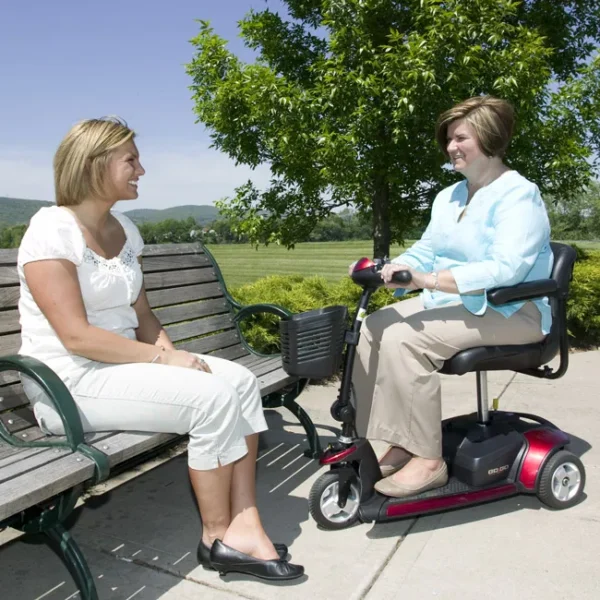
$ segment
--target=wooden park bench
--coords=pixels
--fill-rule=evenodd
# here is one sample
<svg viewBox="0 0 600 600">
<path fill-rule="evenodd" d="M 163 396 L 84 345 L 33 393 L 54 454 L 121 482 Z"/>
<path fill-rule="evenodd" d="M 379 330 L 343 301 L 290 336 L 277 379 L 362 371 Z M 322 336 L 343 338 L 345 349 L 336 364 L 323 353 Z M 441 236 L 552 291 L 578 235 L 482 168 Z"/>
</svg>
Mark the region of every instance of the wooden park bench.
<svg viewBox="0 0 600 600">
<path fill-rule="evenodd" d="M 182 436 L 141 432 L 109 432 L 85 434 L 72 397 L 60 379 L 47 367 L 34 359 L 17 355 L 20 345 L 20 329 L 18 312 L 19 288 L 16 264 L 17 250 L 0 250 L 0 528 L 10 526 L 27 533 L 44 533 L 48 542 L 69 569 L 84 600 L 97 599 L 97 593 L 84 556 L 65 528 L 64 523 L 85 489 L 153 456 L 167 445 L 182 441 Z M 265 304 L 242 308 L 229 294 L 213 256 L 199 244 L 166 244 L 146 246 L 143 256 L 144 281 L 150 303 L 171 338 L 180 349 L 217 356 L 239 362 L 254 372 L 260 382 L 264 408 L 285 407 L 296 416 L 305 429 L 309 445 L 308 456 L 317 457 L 321 451 L 315 427 L 306 412 L 295 402 L 306 384 L 306 380 L 291 377 L 282 370 L 280 356 L 266 356 L 252 351 L 240 333 L 239 324 L 245 317 L 262 312 L 270 312 L 280 316 L 290 315 L 285 309 Z M 53 400 L 65 426 L 65 436 L 47 436 L 39 429 L 21 385 L 19 372 L 38 382 Z"/>
</svg>

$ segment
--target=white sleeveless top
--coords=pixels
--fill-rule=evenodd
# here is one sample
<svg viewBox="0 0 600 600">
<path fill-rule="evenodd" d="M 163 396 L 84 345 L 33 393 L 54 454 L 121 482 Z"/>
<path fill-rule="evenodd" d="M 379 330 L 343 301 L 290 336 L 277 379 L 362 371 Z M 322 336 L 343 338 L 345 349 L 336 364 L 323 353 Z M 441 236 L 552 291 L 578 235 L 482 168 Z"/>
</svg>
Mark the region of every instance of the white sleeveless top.
<svg viewBox="0 0 600 600">
<path fill-rule="evenodd" d="M 83 234 L 74 217 L 67 209 L 57 206 L 41 208 L 32 218 L 19 248 L 17 261 L 20 286 L 19 314 L 22 331 L 22 344 L 19 353 L 39 359 L 53 369 L 66 382 L 76 380 L 94 361 L 71 353 L 64 347 L 54 330 L 33 299 L 24 276 L 23 266 L 29 262 L 52 259 L 65 259 L 75 264 L 89 324 L 135 340 L 135 329 L 138 325 L 137 316 L 132 306 L 139 294 L 143 283 L 143 275 L 137 257 L 142 253 L 143 241 L 137 228 L 129 218 L 116 211 L 111 212 L 124 228 L 126 241 L 119 255 L 111 259 L 106 259 L 98 255 L 87 246 Z"/>
</svg>

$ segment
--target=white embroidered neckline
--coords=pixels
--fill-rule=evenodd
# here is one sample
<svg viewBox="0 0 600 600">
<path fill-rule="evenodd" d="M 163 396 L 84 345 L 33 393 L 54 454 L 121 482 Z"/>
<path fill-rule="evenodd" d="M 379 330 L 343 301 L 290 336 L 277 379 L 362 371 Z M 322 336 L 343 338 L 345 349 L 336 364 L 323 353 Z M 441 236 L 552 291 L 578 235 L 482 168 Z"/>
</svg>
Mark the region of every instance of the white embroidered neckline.
<svg viewBox="0 0 600 600">
<path fill-rule="evenodd" d="M 84 262 L 92 264 L 100 270 L 112 272 L 119 271 L 121 264 L 128 267 L 132 267 L 137 262 L 137 258 L 127 239 L 119 255 L 109 259 L 102 257 L 86 246 L 83 257 Z"/>
</svg>

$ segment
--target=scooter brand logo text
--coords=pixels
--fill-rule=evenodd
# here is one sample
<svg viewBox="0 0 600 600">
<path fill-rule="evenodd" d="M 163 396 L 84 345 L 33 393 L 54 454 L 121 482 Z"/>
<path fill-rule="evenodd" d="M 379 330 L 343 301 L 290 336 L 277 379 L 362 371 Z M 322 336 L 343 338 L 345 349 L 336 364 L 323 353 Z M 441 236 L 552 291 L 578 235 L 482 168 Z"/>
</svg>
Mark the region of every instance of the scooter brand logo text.
<svg viewBox="0 0 600 600">
<path fill-rule="evenodd" d="M 509 469 L 509 464 L 499 467 L 488 470 L 488 475 L 492 475 L 496 474 L 501 473 Z"/>
</svg>

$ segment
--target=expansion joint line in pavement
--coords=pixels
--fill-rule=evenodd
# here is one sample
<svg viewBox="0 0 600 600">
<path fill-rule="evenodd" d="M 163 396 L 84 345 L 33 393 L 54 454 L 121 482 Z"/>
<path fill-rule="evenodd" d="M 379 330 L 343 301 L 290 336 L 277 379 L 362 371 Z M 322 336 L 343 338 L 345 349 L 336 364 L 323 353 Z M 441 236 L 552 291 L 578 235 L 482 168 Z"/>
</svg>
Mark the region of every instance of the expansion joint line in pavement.
<svg viewBox="0 0 600 600">
<path fill-rule="evenodd" d="M 108 555 L 117 560 L 135 564 L 141 567 L 148 568 L 157 572 L 168 575 L 176 579 L 185 580 L 195 584 L 229 594 L 236 597 L 242 598 L 246 600 L 261 600 L 259 597 L 243 594 L 238 591 L 225 586 L 214 585 L 208 582 L 197 579 L 188 575 L 183 576 L 179 574 L 174 573 L 168 569 L 155 564 L 152 564 L 139 559 L 133 558 L 120 557 L 105 550 L 101 550 L 102 553 Z"/>
<path fill-rule="evenodd" d="M 378 579 L 393 557 L 403 542 L 411 532 L 415 526 L 418 520 L 417 516 L 412 522 L 404 534 L 400 536 L 396 543 L 388 555 L 379 568 L 378 568 L 369 584 L 357 598 L 357 600 L 365 600 Z"/>
</svg>

